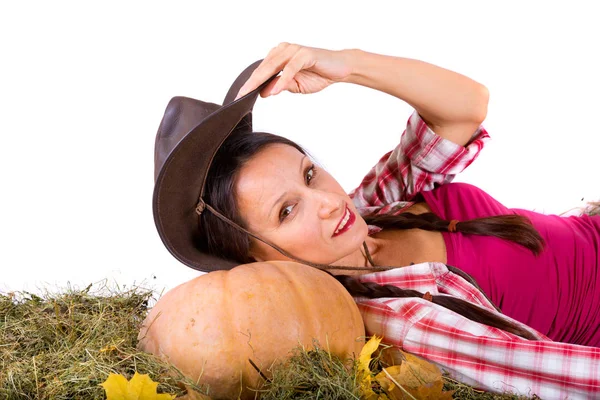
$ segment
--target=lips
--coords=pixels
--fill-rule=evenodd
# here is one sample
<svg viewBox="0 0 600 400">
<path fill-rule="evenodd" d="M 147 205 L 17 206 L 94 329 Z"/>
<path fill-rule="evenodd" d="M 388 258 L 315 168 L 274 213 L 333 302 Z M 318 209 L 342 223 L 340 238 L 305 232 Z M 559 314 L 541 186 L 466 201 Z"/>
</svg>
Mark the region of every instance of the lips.
<svg viewBox="0 0 600 400">
<path fill-rule="evenodd" d="M 349 230 L 354 223 L 356 219 L 355 215 L 347 206 L 346 209 L 332 236 L 332 237 L 336 237 Z"/>
</svg>

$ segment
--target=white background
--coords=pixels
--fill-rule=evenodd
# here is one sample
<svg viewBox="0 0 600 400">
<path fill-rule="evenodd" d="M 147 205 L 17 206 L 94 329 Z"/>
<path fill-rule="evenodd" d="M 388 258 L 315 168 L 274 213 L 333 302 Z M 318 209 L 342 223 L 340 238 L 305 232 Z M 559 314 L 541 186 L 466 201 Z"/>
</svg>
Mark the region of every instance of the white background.
<svg viewBox="0 0 600 400">
<path fill-rule="evenodd" d="M 599 46 L 600 30 L 593 2 L 428 2 L 412 0 L 383 2 L 319 1 L 285 2 L 130 2 L 3 2 L 0 8 L 0 290 L 36 290 L 41 287 L 81 286 L 104 279 L 122 285 L 144 282 L 158 289 L 169 288 L 199 274 L 176 261 L 161 243 L 152 219 L 153 149 L 156 130 L 170 96 L 183 95 L 221 104 L 230 83 L 249 64 L 262 57 L 281 41 L 331 49 L 358 48 L 373 52 L 421 59 L 462 73 L 488 86 L 491 95 L 486 126 L 493 138 L 481 156 L 458 180 L 477 185 L 508 206 L 558 213 L 600 196 L 598 173 Z M 302 143 L 349 191 L 379 158 L 396 145 L 411 111 L 401 100 L 361 87 L 341 83 L 313 96 L 285 94 L 258 101 L 254 112 L 255 129 L 281 134 Z"/>
</svg>

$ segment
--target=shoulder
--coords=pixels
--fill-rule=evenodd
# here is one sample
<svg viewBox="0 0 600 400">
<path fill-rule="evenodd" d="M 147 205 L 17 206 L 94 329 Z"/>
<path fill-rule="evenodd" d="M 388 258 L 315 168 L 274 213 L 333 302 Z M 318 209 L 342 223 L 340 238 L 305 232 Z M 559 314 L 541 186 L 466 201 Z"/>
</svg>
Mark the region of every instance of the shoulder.
<svg viewBox="0 0 600 400">
<path fill-rule="evenodd" d="M 461 219 L 463 220 L 498 215 L 510 214 L 511 211 L 488 193 L 479 187 L 466 183 L 450 183 L 438 187 L 430 191 L 420 193 L 423 199 L 433 212 L 441 218 L 448 219 Z"/>
</svg>

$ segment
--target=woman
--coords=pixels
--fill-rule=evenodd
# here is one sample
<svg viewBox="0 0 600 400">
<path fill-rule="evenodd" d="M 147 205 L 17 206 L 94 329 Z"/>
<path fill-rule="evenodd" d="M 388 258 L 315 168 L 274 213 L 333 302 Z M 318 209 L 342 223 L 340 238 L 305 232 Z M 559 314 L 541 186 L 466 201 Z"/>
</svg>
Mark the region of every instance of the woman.
<svg viewBox="0 0 600 400">
<path fill-rule="evenodd" d="M 600 254 L 600 216 L 562 218 L 506 208 L 478 188 L 449 182 L 476 158 L 489 135 L 480 125 L 486 115 L 488 95 L 486 88 L 462 75 L 419 61 L 349 50 L 337 52 L 282 43 L 271 51 L 238 92 L 238 99 L 258 89 L 263 97 L 286 91 L 312 94 L 335 82 L 351 82 L 383 91 L 408 102 L 415 110 L 398 147 L 383 157 L 349 196 L 327 172 L 317 167 L 297 144 L 280 137 L 261 133 L 250 134 L 242 123 L 217 150 L 203 183 L 197 210 L 199 231 L 194 240 L 200 251 L 239 263 L 264 260 L 295 260 L 326 269 L 336 268 L 336 276 L 355 297 L 363 316 L 368 334 L 384 335 L 384 340 L 436 362 L 460 380 L 492 390 L 535 393 L 545 398 L 560 398 L 565 395 L 586 397 L 600 393 L 600 348 L 584 346 L 600 346 Z M 281 70 L 281 76 L 268 79 Z"/>
</svg>

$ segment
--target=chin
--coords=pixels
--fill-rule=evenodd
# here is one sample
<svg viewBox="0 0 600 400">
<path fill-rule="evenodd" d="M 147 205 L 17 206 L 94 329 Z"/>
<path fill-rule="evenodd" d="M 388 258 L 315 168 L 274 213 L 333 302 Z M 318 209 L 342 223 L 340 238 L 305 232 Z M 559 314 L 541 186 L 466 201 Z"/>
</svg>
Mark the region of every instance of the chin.
<svg viewBox="0 0 600 400">
<path fill-rule="evenodd" d="M 335 265 L 349 265 L 343 261 L 345 258 L 353 254 L 362 249 L 363 243 L 367 237 L 368 229 L 365 225 L 365 235 L 358 234 L 348 238 L 348 242 L 344 243 L 343 249 L 338 247 L 336 253 L 335 260 L 331 260 L 328 264 Z"/>
<path fill-rule="evenodd" d="M 357 220 L 355 228 L 357 232 L 356 235 L 358 239 L 355 240 L 360 241 L 361 246 L 363 241 L 365 241 L 368 236 L 368 226 L 365 221 L 361 218 Z"/>
</svg>

